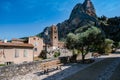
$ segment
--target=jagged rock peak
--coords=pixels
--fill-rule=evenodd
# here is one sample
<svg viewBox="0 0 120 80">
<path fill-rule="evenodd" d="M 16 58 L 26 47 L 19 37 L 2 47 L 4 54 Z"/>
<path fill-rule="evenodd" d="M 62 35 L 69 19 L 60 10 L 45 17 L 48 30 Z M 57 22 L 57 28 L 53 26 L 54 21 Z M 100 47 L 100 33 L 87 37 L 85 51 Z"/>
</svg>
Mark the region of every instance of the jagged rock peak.
<svg viewBox="0 0 120 80">
<path fill-rule="evenodd" d="M 83 7 L 86 13 L 91 16 L 96 17 L 96 13 L 93 3 L 92 4 L 91 0 L 85 0 L 83 4 Z"/>
<path fill-rule="evenodd" d="M 70 16 L 70 20 L 72 20 L 77 17 L 78 19 L 78 17 L 81 18 L 82 16 L 82 19 L 85 15 L 88 16 L 86 15 L 96 18 L 96 16 L 97 18 L 96 13 L 94 6 L 91 1 L 92 0 L 85 0 L 82 5 L 81 3 L 76 4 L 76 6 L 74 7 Z"/>
<path fill-rule="evenodd" d="M 76 5 L 73 9 L 70 15 L 69 19 L 68 19 L 61 23 L 57 24 L 58 28 L 58 31 L 59 39 L 65 38 L 66 37 L 68 33 L 73 32 L 74 33 L 77 29 L 86 25 L 94 25 L 96 23 L 97 25 L 97 17 L 95 11 L 95 9 L 91 1 L 92 0 L 86 0 L 82 3 L 80 3 L 76 4 Z M 46 33 L 50 34 L 50 28 L 47 29 L 46 30 L 45 28 L 44 33 L 40 34 L 44 37 L 46 38 L 43 39 L 50 40 L 49 38 L 51 37 L 48 36 L 46 37 Z"/>
</svg>

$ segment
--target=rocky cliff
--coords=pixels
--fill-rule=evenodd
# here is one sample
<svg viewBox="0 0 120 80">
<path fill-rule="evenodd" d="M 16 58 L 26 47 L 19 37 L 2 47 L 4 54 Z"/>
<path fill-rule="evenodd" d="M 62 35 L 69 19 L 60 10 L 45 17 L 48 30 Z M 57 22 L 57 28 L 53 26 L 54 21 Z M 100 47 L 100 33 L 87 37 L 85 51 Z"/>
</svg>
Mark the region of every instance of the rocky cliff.
<svg viewBox="0 0 120 80">
<path fill-rule="evenodd" d="M 80 28 L 84 28 L 86 26 L 91 25 L 89 26 L 94 25 L 102 29 L 103 32 L 105 33 L 106 37 L 118 42 L 119 40 L 120 42 L 120 17 L 108 18 L 104 17 L 106 16 L 100 18 L 98 17 L 97 17 L 95 9 L 93 3 L 92 4 L 91 0 L 85 0 L 82 4 L 80 3 L 76 4 L 71 13 L 69 19 L 64 21 L 65 22 L 59 23 L 57 24 L 58 28 L 58 30 L 59 40 L 60 40 L 64 39 L 67 35 L 68 33 L 73 32 L 73 33 L 80 29 Z M 46 27 L 42 33 L 38 34 L 38 36 L 43 37 L 45 39 L 47 38 L 49 42 L 49 35 L 50 31 L 49 27 Z M 46 37 L 46 33 L 48 34 Z"/>
<path fill-rule="evenodd" d="M 82 27 L 82 26 L 92 24 L 93 26 L 96 22 L 97 24 L 97 18 L 94 6 L 91 1 L 92 0 L 86 0 L 82 3 L 84 4 L 79 3 L 74 7 L 68 20 L 63 21 L 65 22 L 59 23 L 57 24 L 58 28 L 58 31 L 59 39 L 65 38 L 68 33 L 70 32 L 74 32 L 77 28 Z M 38 35 L 38 36 L 45 37 L 46 37 L 45 34 L 47 31 L 49 34 L 50 29 L 49 31 L 49 27 L 45 28 L 43 32 L 39 34 Z"/>
<path fill-rule="evenodd" d="M 96 17 L 97 19 L 95 9 L 91 1 L 89 0 L 85 0 L 85 2 L 83 4 L 79 3 L 74 7 L 68 20 L 65 21 L 61 23 L 57 24 L 58 28 L 58 30 L 60 38 L 62 38 L 66 37 L 66 34 L 70 33 L 68 32 L 73 32 L 78 28 L 83 26 L 86 25 L 92 24 L 92 25 L 96 23 L 97 23 Z M 61 32 L 62 30 L 62 34 Z"/>
</svg>

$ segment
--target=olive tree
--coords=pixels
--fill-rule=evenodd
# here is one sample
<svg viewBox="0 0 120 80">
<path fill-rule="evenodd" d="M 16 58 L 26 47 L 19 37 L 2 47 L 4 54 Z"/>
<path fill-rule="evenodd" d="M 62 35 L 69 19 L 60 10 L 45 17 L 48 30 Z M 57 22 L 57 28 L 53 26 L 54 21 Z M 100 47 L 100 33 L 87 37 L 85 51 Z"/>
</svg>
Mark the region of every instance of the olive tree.
<svg viewBox="0 0 120 80">
<path fill-rule="evenodd" d="M 112 48 L 113 44 L 114 41 L 109 39 L 105 39 L 104 47 L 105 53 L 106 54 L 111 53 L 112 52 Z"/>
<path fill-rule="evenodd" d="M 90 51 L 91 45 L 93 45 L 103 41 L 102 39 L 104 38 L 100 37 L 101 34 L 102 36 L 102 33 L 100 29 L 96 27 L 92 26 L 93 27 L 90 27 L 85 31 L 81 33 L 74 34 L 72 33 L 68 34 L 66 41 L 68 43 L 66 44 L 69 49 L 76 49 L 81 51 L 82 55 L 82 60 L 84 64 L 85 58 L 85 57 L 88 53 Z"/>
</svg>

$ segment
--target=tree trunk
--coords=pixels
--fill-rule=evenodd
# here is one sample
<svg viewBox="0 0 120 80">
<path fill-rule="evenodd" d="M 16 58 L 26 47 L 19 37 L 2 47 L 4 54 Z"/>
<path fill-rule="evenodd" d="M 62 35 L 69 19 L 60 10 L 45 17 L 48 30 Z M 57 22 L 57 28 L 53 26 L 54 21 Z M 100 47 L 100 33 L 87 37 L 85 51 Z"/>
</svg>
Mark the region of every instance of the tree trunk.
<svg viewBox="0 0 120 80">
<path fill-rule="evenodd" d="M 85 61 L 85 55 L 82 54 L 82 63 L 86 62 Z"/>
<path fill-rule="evenodd" d="M 85 59 L 84 51 L 84 47 L 83 46 L 81 51 L 82 53 L 82 63 L 84 63 Z"/>
</svg>

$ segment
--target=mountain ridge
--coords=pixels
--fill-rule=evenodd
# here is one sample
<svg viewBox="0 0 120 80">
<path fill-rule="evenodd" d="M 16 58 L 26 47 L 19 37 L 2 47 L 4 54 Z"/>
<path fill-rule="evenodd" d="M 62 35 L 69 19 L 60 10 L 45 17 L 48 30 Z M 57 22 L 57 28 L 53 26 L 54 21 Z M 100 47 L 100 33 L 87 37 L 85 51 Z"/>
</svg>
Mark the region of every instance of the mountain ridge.
<svg viewBox="0 0 120 80">
<path fill-rule="evenodd" d="M 55 26 L 58 26 L 58 31 L 59 39 L 65 38 L 68 33 L 70 32 L 74 32 L 78 27 L 79 29 L 79 26 L 84 26 L 86 24 L 93 24 L 97 23 L 97 18 L 94 6 L 91 1 L 92 0 L 85 0 L 82 5 L 81 3 L 76 4 L 71 13 L 69 19 L 66 20 L 61 23 L 59 23 Z M 38 36 L 43 37 L 45 37 L 46 30 L 48 30 L 47 32 L 49 33 L 49 27 L 46 27 L 43 31 L 42 33 L 38 34 Z M 62 34 L 61 32 L 62 30 Z"/>
<path fill-rule="evenodd" d="M 58 32 L 59 40 L 61 40 L 65 38 L 66 38 L 67 34 L 71 32 L 74 33 L 75 33 L 76 30 L 82 27 L 87 26 L 96 26 L 98 27 L 105 33 L 106 37 L 118 42 L 119 40 L 120 42 L 120 37 L 119 39 L 120 33 L 120 18 L 115 18 L 117 17 L 110 19 L 112 18 L 108 18 L 104 16 L 101 17 L 101 18 L 97 16 L 95 8 L 92 2 L 90 1 L 92 0 L 86 0 L 82 3 L 80 3 L 76 4 L 71 13 L 69 19 L 66 20 L 62 22 L 57 24 L 56 26 L 58 27 Z M 50 34 L 50 27 L 51 26 L 47 27 L 43 30 L 44 31 L 36 36 L 38 36 L 43 38 L 44 39 L 49 38 L 49 35 L 47 36 L 46 37 L 46 33 Z M 117 21 L 117 24 L 114 25 L 114 23 L 116 23 Z"/>
</svg>

